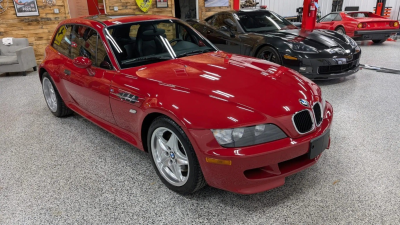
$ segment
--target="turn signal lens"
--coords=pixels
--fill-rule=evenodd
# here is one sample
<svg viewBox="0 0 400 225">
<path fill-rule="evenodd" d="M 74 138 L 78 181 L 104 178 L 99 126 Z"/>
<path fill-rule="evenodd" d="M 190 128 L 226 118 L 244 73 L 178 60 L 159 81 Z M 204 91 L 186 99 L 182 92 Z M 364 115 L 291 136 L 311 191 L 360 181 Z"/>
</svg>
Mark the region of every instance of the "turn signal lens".
<svg viewBox="0 0 400 225">
<path fill-rule="evenodd" d="M 215 164 L 226 165 L 232 165 L 232 164 L 231 160 L 225 160 L 210 158 L 206 157 L 206 162 Z"/>
<path fill-rule="evenodd" d="M 360 28 L 362 28 L 362 23 L 359 23 L 357 27 Z"/>
<path fill-rule="evenodd" d="M 393 23 L 393 27 L 398 27 L 399 25 L 399 21 L 398 23 L 397 21 Z"/>
<path fill-rule="evenodd" d="M 299 60 L 297 58 L 292 56 L 286 55 L 284 55 L 284 58 L 290 60 Z"/>
</svg>

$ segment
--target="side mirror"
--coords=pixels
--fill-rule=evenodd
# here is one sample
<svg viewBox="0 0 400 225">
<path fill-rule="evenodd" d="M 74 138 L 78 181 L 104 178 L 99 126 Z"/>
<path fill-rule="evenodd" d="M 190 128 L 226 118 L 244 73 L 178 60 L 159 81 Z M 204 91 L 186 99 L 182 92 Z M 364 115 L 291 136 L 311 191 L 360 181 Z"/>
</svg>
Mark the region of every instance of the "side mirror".
<svg viewBox="0 0 400 225">
<path fill-rule="evenodd" d="M 236 27 L 236 25 L 231 19 L 225 19 L 224 22 L 227 26 L 228 28 L 233 29 L 231 28 Z"/>
<path fill-rule="evenodd" d="M 91 67 L 92 63 L 92 61 L 88 58 L 82 56 L 78 56 L 80 57 L 76 57 L 73 61 L 73 64 L 77 67 L 83 69 L 87 69 L 87 68 Z"/>
</svg>

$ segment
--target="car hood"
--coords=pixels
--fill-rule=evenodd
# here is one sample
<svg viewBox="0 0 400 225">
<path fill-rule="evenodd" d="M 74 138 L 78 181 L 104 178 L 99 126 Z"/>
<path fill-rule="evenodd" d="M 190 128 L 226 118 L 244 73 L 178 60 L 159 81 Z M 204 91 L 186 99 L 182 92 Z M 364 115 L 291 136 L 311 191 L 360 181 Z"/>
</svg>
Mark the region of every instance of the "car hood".
<svg viewBox="0 0 400 225">
<path fill-rule="evenodd" d="M 276 37 L 280 38 L 285 41 L 292 41 L 303 42 L 303 43 L 317 48 L 318 49 L 332 48 L 337 47 L 341 47 L 347 49 L 351 49 L 351 45 L 347 42 L 346 38 L 342 35 L 332 31 L 326 30 L 315 30 L 312 32 L 304 32 L 299 29 L 290 29 L 288 30 L 281 30 L 274 32 L 263 33 L 259 33 L 259 34 L 271 36 L 272 35 Z"/>
<path fill-rule="evenodd" d="M 137 71 L 123 71 L 126 73 L 135 73 L 140 77 L 165 85 L 184 90 L 194 92 L 208 96 L 216 100 L 233 103 L 275 118 L 287 115 L 293 115 L 294 112 L 305 109 L 299 102 L 299 99 L 304 99 L 311 102 L 315 95 L 320 93 L 319 87 L 314 83 L 296 72 L 285 67 L 262 60 L 254 58 L 226 53 L 220 51 L 216 52 L 196 55 L 163 62 L 144 69 L 131 69 Z"/>
</svg>

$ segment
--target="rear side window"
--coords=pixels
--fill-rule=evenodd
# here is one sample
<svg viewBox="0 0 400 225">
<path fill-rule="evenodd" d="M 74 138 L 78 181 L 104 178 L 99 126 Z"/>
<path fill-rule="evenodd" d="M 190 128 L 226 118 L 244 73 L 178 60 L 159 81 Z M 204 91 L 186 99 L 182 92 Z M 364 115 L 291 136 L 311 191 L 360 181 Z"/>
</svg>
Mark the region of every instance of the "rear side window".
<svg viewBox="0 0 400 225">
<path fill-rule="evenodd" d="M 59 52 L 64 55 L 68 57 L 70 57 L 71 41 L 71 33 L 73 26 L 74 25 L 64 25 L 60 27 L 55 35 L 55 37 L 52 46 L 54 48 Z"/>
</svg>

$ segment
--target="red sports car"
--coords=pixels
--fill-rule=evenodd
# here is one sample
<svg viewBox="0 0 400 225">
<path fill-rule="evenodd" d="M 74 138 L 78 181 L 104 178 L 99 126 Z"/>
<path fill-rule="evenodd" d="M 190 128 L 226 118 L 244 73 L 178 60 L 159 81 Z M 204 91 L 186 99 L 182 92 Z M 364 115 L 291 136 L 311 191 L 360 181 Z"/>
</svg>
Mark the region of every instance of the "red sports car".
<svg viewBox="0 0 400 225">
<path fill-rule="evenodd" d="M 340 33 L 346 34 L 356 40 L 371 40 L 375 43 L 382 43 L 393 34 L 400 32 L 399 27 L 399 22 L 395 20 L 388 19 L 384 17 L 379 16 L 370 12 L 334 12 L 327 15 L 319 20 L 316 25 L 316 29 L 334 30 Z"/>
<path fill-rule="evenodd" d="M 46 56 L 40 67 L 39 74 L 48 108 L 57 117 L 68 116 L 74 111 L 101 127 L 148 153 L 156 172 L 164 184 L 174 191 L 181 193 L 192 193 L 207 184 L 214 187 L 238 193 L 249 194 L 263 191 L 283 185 L 286 177 L 315 164 L 324 150 L 330 146 L 330 130 L 333 114 L 332 106 L 323 99 L 319 86 L 293 70 L 259 59 L 227 53 L 218 50 L 206 39 L 186 23 L 171 17 L 144 15 L 112 19 L 105 16 L 98 16 L 66 20 L 59 25 L 46 51 Z"/>
</svg>

